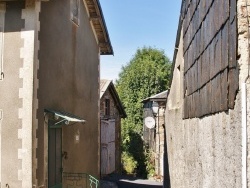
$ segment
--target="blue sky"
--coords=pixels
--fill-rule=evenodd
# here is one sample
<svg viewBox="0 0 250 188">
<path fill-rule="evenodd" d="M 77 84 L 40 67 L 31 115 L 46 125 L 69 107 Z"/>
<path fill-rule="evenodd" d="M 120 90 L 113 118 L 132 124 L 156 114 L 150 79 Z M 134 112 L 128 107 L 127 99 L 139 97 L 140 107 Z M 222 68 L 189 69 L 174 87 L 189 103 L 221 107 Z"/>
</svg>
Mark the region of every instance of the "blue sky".
<svg viewBox="0 0 250 188">
<path fill-rule="evenodd" d="M 114 56 L 110 55 L 101 56 L 101 79 L 110 79 L 114 81 L 117 79 L 122 66 L 126 65 L 132 58 L 138 48 L 145 46 L 149 46 L 164 50 L 166 55 L 172 60 L 173 56 L 180 11 L 181 0 L 105 0 L 99 0 L 101 5 L 107 27 L 114 52 Z"/>
</svg>

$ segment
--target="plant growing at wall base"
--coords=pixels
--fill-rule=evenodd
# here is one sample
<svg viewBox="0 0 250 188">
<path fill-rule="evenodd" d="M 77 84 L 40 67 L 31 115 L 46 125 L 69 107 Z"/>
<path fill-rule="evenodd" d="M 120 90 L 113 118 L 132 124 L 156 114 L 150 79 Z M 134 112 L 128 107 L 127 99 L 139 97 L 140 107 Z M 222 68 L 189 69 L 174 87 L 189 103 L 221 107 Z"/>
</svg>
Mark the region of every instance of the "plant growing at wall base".
<svg viewBox="0 0 250 188">
<path fill-rule="evenodd" d="M 146 161 L 145 162 L 147 173 L 147 177 L 150 178 L 148 177 L 153 177 L 155 174 L 155 159 L 154 152 L 151 150 L 147 148 L 145 150 Z"/>
</svg>

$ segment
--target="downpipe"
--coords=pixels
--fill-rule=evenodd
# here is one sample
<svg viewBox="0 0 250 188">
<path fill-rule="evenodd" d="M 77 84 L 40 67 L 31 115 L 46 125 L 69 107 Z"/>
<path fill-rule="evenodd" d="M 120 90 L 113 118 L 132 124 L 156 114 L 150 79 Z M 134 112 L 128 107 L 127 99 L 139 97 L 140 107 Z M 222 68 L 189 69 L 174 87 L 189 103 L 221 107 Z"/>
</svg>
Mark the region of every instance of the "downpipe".
<svg viewBox="0 0 250 188">
<path fill-rule="evenodd" d="M 247 85 L 246 83 L 249 77 L 250 73 L 250 52 L 248 51 L 248 74 L 241 86 L 241 90 L 242 90 L 241 94 L 242 98 L 241 102 L 242 104 L 242 188 L 247 188 L 247 137 L 248 139 L 247 130 Z M 247 30 L 248 36 L 247 41 L 248 39 L 248 49 L 249 51 L 250 49 L 250 41 L 249 22 L 248 4 L 248 0 L 245 0 L 245 3 L 247 15 L 247 24 L 248 28 Z"/>
</svg>

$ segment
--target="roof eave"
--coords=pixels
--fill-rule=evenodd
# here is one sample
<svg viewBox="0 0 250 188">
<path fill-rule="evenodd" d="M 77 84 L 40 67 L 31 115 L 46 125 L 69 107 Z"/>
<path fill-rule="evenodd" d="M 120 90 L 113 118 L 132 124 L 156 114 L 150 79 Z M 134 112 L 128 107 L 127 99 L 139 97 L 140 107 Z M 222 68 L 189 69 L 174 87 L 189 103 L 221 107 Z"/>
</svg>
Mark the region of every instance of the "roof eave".
<svg viewBox="0 0 250 188">
<path fill-rule="evenodd" d="M 109 36 L 107 28 L 103 14 L 99 0 L 85 0 L 90 16 L 90 21 L 91 21 L 97 37 L 98 43 L 100 50 L 100 54 L 103 55 L 112 55 L 114 54 L 113 50 Z"/>
<path fill-rule="evenodd" d="M 167 97 L 165 98 L 148 98 L 141 101 L 142 103 L 146 103 L 150 101 L 164 102 L 167 102 Z"/>
</svg>

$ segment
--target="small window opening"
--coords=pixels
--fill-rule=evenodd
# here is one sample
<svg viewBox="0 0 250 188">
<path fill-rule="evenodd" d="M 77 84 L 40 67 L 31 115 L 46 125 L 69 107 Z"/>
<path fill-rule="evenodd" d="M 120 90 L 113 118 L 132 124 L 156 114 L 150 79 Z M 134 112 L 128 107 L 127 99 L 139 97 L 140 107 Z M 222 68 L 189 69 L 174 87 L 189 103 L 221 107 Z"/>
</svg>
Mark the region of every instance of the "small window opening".
<svg viewBox="0 0 250 188">
<path fill-rule="evenodd" d="M 105 115 L 108 116 L 110 115 L 110 100 L 109 99 L 105 99 Z"/>
</svg>

